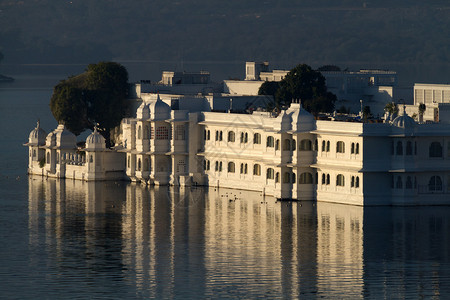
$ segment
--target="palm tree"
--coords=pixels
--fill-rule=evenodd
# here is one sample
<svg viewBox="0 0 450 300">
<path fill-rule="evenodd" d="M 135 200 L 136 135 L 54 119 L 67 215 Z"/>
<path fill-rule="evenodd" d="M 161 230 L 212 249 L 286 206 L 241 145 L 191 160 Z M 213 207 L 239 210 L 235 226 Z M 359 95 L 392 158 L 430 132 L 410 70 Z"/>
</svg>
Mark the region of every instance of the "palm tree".
<svg viewBox="0 0 450 300">
<path fill-rule="evenodd" d="M 424 113 L 426 110 L 426 105 L 424 103 L 420 103 L 418 108 L 419 116 L 419 122 L 422 123 L 423 121 L 423 117 Z"/>
</svg>

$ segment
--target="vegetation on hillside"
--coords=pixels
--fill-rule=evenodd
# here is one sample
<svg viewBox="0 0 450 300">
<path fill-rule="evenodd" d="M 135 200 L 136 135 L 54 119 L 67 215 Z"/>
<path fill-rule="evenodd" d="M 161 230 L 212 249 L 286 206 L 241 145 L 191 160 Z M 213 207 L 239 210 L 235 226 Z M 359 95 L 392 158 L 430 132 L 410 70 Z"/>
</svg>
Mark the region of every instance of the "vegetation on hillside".
<svg viewBox="0 0 450 300">
<path fill-rule="evenodd" d="M 378 62 L 449 62 L 450 57 L 448 37 L 450 33 L 450 11 L 447 0 L 421 1 L 417 0 L 379 1 L 349 0 L 338 1 L 322 0 L 237 1 L 199 0 L 173 1 L 157 0 L 153 1 L 137 0 L 129 2 L 114 0 L 83 0 L 65 1 L 36 0 L 32 1 L 6 1 L 0 4 L 0 46 L 10 62 L 82 62 L 113 58 L 148 60 L 194 61 L 217 60 L 224 61 L 265 60 L 291 63 L 297 61 L 331 63 L 351 61 Z"/>
<path fill-rule="evenodd" d="M 105 137 L 108 146 L 110 143 L 110 130 L 119 125 L 122 118 L 128 115 L 128 103 L 127 99 L 128 89 L 128 74 L 126 69 L 119 64 L 112 62 L 101 62 L 96 64 L 90 64 L 85 72 L 79 75 L 63 80 L 55 86 L 50 102 L 50 107 L 53 115 L 58 122 L 64 124 L 72 132 L 77 135 L 87 129 L 91 129 L 98 124 L 100 133 Z"/>
</svg>

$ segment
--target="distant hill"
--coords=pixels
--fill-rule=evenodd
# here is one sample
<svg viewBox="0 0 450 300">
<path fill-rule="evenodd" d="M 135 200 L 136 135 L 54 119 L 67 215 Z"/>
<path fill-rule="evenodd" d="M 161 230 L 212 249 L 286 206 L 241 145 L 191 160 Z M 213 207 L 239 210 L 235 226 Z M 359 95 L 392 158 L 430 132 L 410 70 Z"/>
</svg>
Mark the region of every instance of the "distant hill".
<svg viewBox="0 0 450 300">
<path fill-rule="evenodd" d="M 450 28 L 450 4 L 446 1 L 398 0 L 394 1 L 378 0 L 367 1 L 347 0 L 342 1 L 320 0 L 293 1 L 289 0 L 251 0 L 247 1 L 189 0 L 120 1 L 116 0 L 69 0 L 54 1 L 50 0 L 18 1 L 0 2 L 0 48 L 5 55 L 5 62 L 22 63 L 86 63 L 113 59 L 163 61 L 226 61 L 263 60 L 276 61 L 289 67 L 300 62 L 323 64 L 336 64 L 345 67 L 346 62 L 365 62 L 386 65 L 393 63 L 449 64 L 450 60 L 449 44 Z"/>
</svg>

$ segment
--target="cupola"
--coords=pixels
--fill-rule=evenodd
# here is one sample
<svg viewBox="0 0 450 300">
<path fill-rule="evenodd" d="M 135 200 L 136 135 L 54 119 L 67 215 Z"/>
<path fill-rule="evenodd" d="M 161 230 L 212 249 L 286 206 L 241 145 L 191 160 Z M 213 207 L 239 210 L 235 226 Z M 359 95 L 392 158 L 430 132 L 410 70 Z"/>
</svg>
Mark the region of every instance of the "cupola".
<svg viewBox="0 0 450 300">
<path fill-rule="evenodd" d="M 36 128 L 31 131 L 29 135 L 28 144 L 29 145 L 36 146 L 40 146 L 45 145 L 47 133 L 40 127 L 40 122 L 38 119 Z"/>
<path fill-rule="evenodd" d="M 314 128 L 315 120 L 312 114 L 305 110 L 302 106 L 300 101 L 298 100 L 293 100 L 287 112 L 291 114 L 292 122 L 292 130 L 296 132 L 313 130 Z"/>
<path fill-rule="evenodd" d="M 94 131 L 87 137 L 86 142 L 86 146 L 85 150 L 89 151 L 90 150 L 101 150 L 106 149 L 106 141 L 104 137 L 97 131 L 97 127 L 94 127 Z"/>
<path fill-rule="evenodd" d="M 168 104 L 167 104 L 160 99 L 159 94 L 158 95 L 156 101 L 154 101 L 149 104 L 150 114 L 150 119 L 153 120 L 165 120 L 170 118 L 170 112 L 171 110 Z"/>
</svg>

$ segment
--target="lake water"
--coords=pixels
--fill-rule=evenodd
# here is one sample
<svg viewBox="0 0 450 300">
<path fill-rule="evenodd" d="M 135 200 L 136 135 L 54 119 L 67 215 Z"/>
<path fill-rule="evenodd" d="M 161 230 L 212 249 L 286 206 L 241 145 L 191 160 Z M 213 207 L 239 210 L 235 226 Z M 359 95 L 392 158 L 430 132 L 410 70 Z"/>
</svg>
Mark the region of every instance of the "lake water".
<svg viewBox="0 0 450 300">
<path fill-rule="evenodd" d="M 135 298 L 193 298 L 352 298 L 450 298 L 450 207 L 391 207 L 367 208 L 309 202 L 278 202 L 259 193 L 209 188 L 180 189 L 163 187 L 149 188 L 125 182 L 91 183 L 26 176 L 27 149 L 23 146 L 38 117 L 47 133 L 56 126 L 48 107 L 52 85 L 68 74 L 51 75 L 16 76 L 16 82 L 0 85 L 0 243 L 0 298 L 9 299 L 46 298 L 112 299 Z"/>
</svg>

